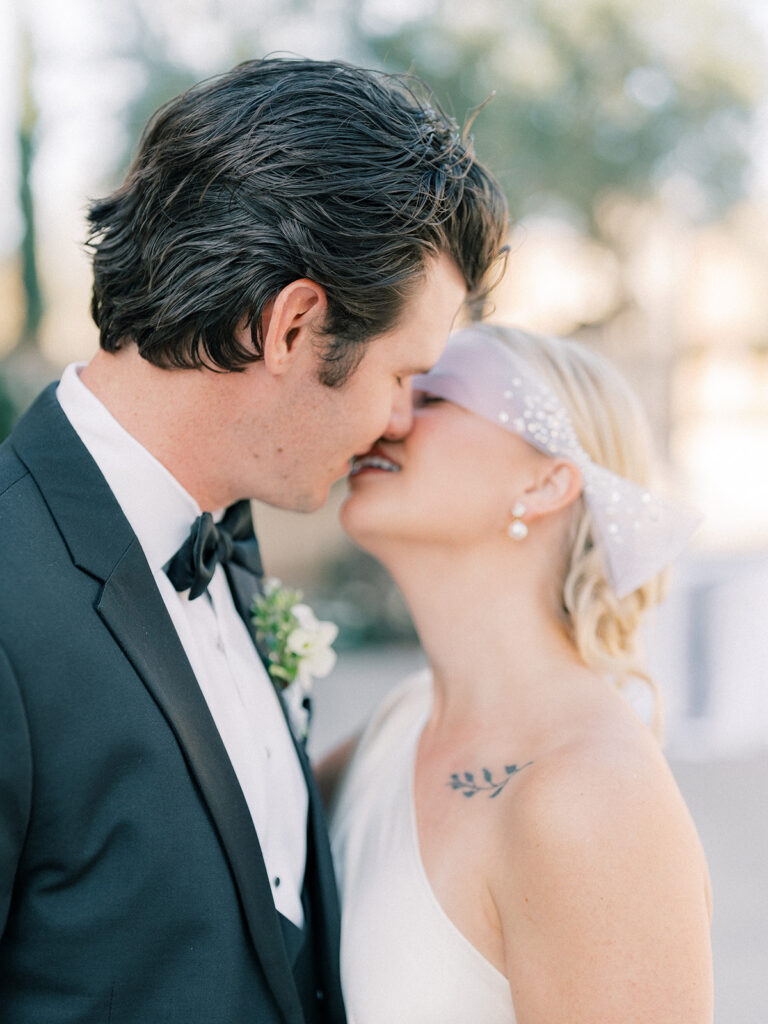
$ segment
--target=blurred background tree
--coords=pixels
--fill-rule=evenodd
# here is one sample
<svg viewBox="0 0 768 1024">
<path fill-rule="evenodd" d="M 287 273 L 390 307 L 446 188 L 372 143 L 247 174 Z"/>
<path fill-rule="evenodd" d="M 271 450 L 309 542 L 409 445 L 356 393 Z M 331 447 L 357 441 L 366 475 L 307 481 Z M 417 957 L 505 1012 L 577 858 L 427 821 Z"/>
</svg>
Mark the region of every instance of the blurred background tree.
<svg viewBox="0 0 768 1024">
<path fill-rule="evenodd" d="M 34 156 L 37 113 L 31 85 L 32 63 L 32 50 L 29 35 L 24 35 L 22 67 L 22 107 L 18 133 L 18 145 L 20 172 L 19 205 L 23 225 L 20 246 L 20 256 L 21 274 L 24 298 L 24 311 L 20 342 L 24 346 L 35 345 L 43 313 L 43 297 L 38 269 L 35 224 L 35 205 L 31 179 Z"/>
<path fill-rule="evenodd" d="M 1 376 L 0 379 L 0 442 L 4 439 L 10 431 L 16 415 L 16 407 L 9 394 L 6 386 Z"/>
<path fill-rule="evenodd" d="M 415 19 L 392 23 L 379 0 L 370 0 L 352 12 L 360 41 L 387 69 L 414 70 L 429 82 L 439 98 L 461 120 L 494 92 L 494 98 L 473 126 L 478 148 L 498 174 L 512 205 L 513 218 L 544 212 L 570 217 L 599 236 L 608 234 L 600 215 L 601 198 L 617 191 L 639 199 L 663 196 L 693 217 L 716 216 L 743 195 L 750 159 L 748 133 L 762 78 L 762 54 L 747 21 L 732 9 L 703 0 L 682 0 L 672 5 L 651 0 L 641 5 L 623 0 L 523 0 L 511 4 L 433 0 Z"/>
<path fill-rule="evenodd" d="M 32 180 L 36 142 L 37 110 L 32 87 L 33 47 L 29 32 L 23 32 L 21 44 L 20 77 L 20 109 L 16 134 L 16 151 L 18 159 L 18 211 L 20 216 L 21 228 L 18 250 L 19 290 L 21 297 L 21 314 L 14 355 L 10 363 L 4 366 L 7 382 L 0 376 L 0 441 L 7 435 L 20 407 L 32 397 L 40 380 L 36 371 L 39 366 L 38 334 L 44 311 L 44 297 L 39 273 L 34 194 Z"/>
</svg>

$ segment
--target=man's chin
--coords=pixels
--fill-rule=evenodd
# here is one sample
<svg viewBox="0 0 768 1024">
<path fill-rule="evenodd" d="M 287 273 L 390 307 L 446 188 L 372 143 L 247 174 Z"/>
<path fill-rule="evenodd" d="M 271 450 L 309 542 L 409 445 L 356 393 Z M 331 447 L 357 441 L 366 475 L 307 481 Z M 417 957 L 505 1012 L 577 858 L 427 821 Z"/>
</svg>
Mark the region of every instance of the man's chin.
<svg viewBox="0 0 768 1024">
<path fill-rule="evenodd" d="M 300 513 L 312 513 L 323 507 L 328 501 L 332 487 L 346 477 L 340 476 L 338 480 L 332 481 L 326 480 L 319 482 L 307 481 L 303 489 L 285 487 L 273 489 L 256 495 L 251 495 L 252 499 L 269 506 L 286 511 Z"/>
<path fill-rule="evenodd" d="M 317 511 L 325 505 L 329 497 L 330 487 L 326 486 L 313 491 L 287 496 L 282 500 L 269 503 L 284 510 L 299 513 L 311 513 Z"/>
<path fill-rule="evenodd" d="M 325 495 L 319 498 L 315 496 L 309 497 L 298 503 L 293 507 L 293 511 L 300 513 L 311 513 L 317 511 L 326 504 L 328 496 L 327 490 Z"/>
</svg>

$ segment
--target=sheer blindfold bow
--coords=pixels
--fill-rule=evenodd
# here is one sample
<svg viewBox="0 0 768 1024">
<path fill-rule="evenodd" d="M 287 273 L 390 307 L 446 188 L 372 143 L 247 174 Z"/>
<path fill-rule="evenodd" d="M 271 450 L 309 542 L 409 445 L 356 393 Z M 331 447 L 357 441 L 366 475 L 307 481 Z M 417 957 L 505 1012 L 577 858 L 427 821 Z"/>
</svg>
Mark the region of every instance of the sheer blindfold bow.
<svg viewBox="0 0 768 1024">
<path fill-rule="evenodd" d="M 215 523 L 211 514 L 207 512 L 202 513 L 192 525 L 189 536 L 164 567 L 166 574 L 177 591 L 189 591 L 189 599 L 194 600 L 205 592 L 214 574 L 217 565 L 237 564 L 259 577 L 264 575 L 258 542 L 254 534 L 249 500 L 242 500 L 229 507 L 219 523 Z"/>
</svg>

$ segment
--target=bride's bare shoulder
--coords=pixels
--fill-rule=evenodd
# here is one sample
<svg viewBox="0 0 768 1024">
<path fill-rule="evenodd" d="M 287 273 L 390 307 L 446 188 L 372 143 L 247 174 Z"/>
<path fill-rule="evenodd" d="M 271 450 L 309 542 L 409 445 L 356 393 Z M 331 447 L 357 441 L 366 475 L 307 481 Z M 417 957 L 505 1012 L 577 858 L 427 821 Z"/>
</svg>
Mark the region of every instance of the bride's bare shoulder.
<svg viewBox="0 0 768 1024">
<path fill-rule="evenodd" d="M 598 922 L 608 914 L 613 925 L 596 929 L 595 939 L 628 934 L 629 920 L 656 919 L 660 926 L 674 906 L 698 907 L 708 917 L 710 896 L 707 865 L 694 824 L 657 740 L 634 715 L 609 714 L 580 728 L 564 729 L 564 739 L 552 741 L 519 780 L 519 784 L 499 821 L 495 880 L 501 906 L 536 908 L 537 918 L 562 921 L 568 907 L 574 927 L 584 927 L 587 921 Z"/>
<path fill-rule="evenodd" d="M 514 796 L 505 809 L 503 830 L 513 836 L 521 855 L 535 851 L 535 856 L 551 855 L 555 859 L 569 849 L 569 860 L 579 852 L 593 860 L 598 839 L 601 850 L 613 842 L 638 852 L 665 837 L 679 839 L 689 833 L 695 840 L 695 829 L 658 742 L 648 729 L 630 713 L 625 715 L 606 713 L 584 723 L 568 723 L 533 753 L 531 769 L 522 774 Z"/>
<path fill-rule="evenodd" d="M 709 1021 L 711 994 L 708 929 L 710 905 L 708 870 L 694 825 L 656 739 L 640 724 L 619 717 L 610 730 L 598 722 L 545 745 L 521 777 L 498 819 L 491 887 L 503 937 L 508 975 L 519 980 L 521 1006 L 532 1019 L 569 1020 L 574 1004 L 584 1007 L 584 1019 L 635 1021 L 652 1019 Z"/>
</svg>

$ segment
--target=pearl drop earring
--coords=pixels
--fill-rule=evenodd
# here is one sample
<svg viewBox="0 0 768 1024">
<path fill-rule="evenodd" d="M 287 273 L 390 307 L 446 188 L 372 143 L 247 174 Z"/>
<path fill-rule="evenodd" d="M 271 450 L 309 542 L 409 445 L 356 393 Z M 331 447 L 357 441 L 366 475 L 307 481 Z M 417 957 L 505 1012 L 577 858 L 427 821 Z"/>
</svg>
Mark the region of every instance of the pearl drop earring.
<svg viewBox="0 0 768 1024">
<path fill-rule="evenodd" d="M 508 534 L 511 539 L 518 541 L 524 540 L 528 533 L 528 527 L 522 519 L 526 512 L 526 506 L 521 502 L 517 502 L 512 509 L 512 521 L 508 528 Z"/>
</svg>

